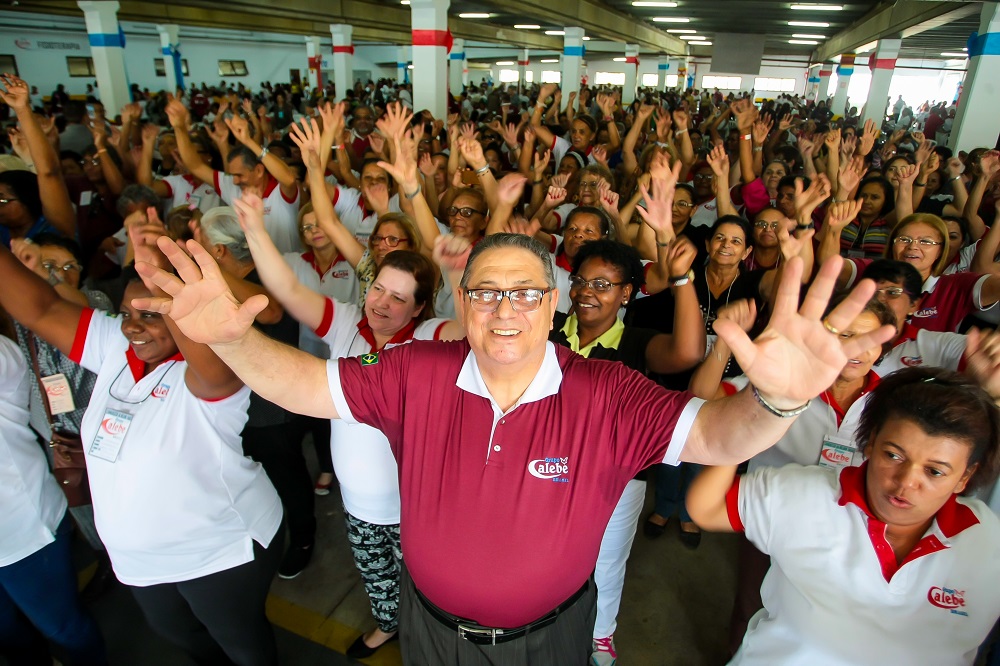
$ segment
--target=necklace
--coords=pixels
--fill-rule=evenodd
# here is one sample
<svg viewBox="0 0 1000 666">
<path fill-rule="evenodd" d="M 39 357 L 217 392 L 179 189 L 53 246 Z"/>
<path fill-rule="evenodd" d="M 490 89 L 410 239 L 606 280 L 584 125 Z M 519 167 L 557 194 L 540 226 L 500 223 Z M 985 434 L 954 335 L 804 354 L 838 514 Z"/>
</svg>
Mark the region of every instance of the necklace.
<svg viewBox="0 0 1000 666">
<path fill-rule="evenodd" d="M 706 329 L 710 326 L 713 321 L 712 316 L 712 301 L 714 297 L 713 295 L 708 277 L 707 265 L 705 271 L 705 278 L 708 295 L 705 319 Z M 731 291 L 733 286 L 740 273 L 738 268 L 737 271 L 732 280 L 726 292 L 726 304 L 728 307 Z"/>
</svg>

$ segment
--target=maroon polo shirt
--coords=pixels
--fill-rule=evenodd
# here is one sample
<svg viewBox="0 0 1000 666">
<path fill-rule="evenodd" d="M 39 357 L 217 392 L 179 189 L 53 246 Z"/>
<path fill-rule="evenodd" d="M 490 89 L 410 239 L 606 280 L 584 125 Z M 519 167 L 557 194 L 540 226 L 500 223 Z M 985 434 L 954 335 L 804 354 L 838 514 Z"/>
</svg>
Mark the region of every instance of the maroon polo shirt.
<svg viewBox="0 0 1000 666">
<path fill-rule="evenodd" d="M 330 361 L 328 368 L 331 395 L 342 419 L 369 424 L 386 434 L 397 461 L 400 477 L 402 547 L 409 572 L 420 591 L 436 605 L 453 614 L 491 627 L 514 628 L 543 617 L 579 589 L 593 572 L 606 525 L 628 481 L 640 470 L 659 462 L 676 463 L 702 401 L 686 393 L 670 392 L 619 363 L 586 359 L 567 349 L 547 343 L 545 360 L 535 378 L 517 404 L 504 414 L 491 398 L 467 342 L 415 342 L 371 356 Z"/>
</svg>

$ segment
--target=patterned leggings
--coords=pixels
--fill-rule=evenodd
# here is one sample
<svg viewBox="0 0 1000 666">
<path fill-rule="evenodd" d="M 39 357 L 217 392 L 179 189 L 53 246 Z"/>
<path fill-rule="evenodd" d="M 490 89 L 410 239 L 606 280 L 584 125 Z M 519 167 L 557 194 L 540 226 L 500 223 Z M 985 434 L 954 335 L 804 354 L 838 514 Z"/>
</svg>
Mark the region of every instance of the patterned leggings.
<svg viewBox="0 0 1000 666">
<path fill-rule="evenodd" d="M 381 525 L 369 523 L 353 516 L 345 510 L 347 535 L 353 554 L 355 564 L 362 577 L 371 605 L 373 615 L 379 627 L 383 632 L 390 633 L 397 631 L 400 581 L 402 554 L 400 544 L 400 525 Z"/>
</svg>

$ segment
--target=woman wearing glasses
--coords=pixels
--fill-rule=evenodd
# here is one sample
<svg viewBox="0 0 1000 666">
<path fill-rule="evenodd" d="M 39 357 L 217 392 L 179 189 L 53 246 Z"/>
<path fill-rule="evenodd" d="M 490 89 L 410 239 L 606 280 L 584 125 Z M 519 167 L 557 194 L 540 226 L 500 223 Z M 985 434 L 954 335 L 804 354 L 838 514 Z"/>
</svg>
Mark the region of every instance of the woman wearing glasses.
<svg viewBox="0 0 1000 666">
<path fill-rule="evenodd" d="M 570 286 L 573 314 L 556 313 L 549 339 L 589 358 L 618 361 L 644 374 L 652 372 L 667 374 L 688 370 L 699 362 L 703 356 L 705 337 L 693 284 L 687 279 L 670 288 L 677 302 L 674 312 L 673 334 L 665 334 L 649 329 L 626 327 L 618 317 L 621 308 L 629 303 L 642 287 L 644 270 L 638 254 L 633 248 L 607 239 L 583 243 L 574 256 Z M 629 482 L 611 518 L 603 538 L 595 572 L 595 582 L 598 590 L 597 615 L 593 636 L 595 652 L 614 653 L 613 641 L 627 560 L 646 493 L 645 472 Z M 693 245 L 682 239 L 662 255 L 662 261 L 651 269 L 667 275 L 686 275 L 696 255 Z"/>
<path fill-rule="evenodd" d="M 991 274 L 983 275 L 972 273 L 943 274 L 948 265 L 949 247 L 948 229 L 942 219 L 932 214 L 917 213 L 902 219 L 890 234 L 884 257 L 908 263 L 918 270 L 923 281 L 921 308 L 912 315 L 911 322 L 915 328 L 937 331 L 955 331 L 963 319 L 970 314 L 991 308 L 1000 300 L 1000 276 Z M 838 221 L 829 223 L 827 231 L 819 246 L 819 261 L 837 253 L 840 243 L 840 233 L 844 225 Z M 850 286 L 872 261 L 868 259 L 850 259 L 843 264 L 839 285 Z"/>
<path fill-rule="evenodd" d="M 752 251 L 744 263 L 748 270 L 763 269 L 767 270 L 777 268 L 781 258 L 781 252 L 778 237 L 779 229 L 783 228 L 790 234 L 795 230 L 795 219 L 789 219 L 782 211 L 772 207 L 767 207 L 755 216 L 753 226 L 753 236 Z"/>
<path fill-rule="evenodd" d="M 258 199 L 253 206 L 236 201 L 256 268 L 266 288 L 300 324 L 314 331 L 329 347 L 329 358 L 369 355 L 374 359 L 379 351 L 415 340 L 452 340 L 466 337 L 459 322 L 434 318 L 434 295 L 439 273 L 430 260 L 419 253 L 402 249 L 384 253 L 378 262 L 363 307 L 340 301 L 307 287 L 288 266 L 264 228 L 261 206 Z M 348 648 L 348 656 L 364 659 L 397 635 L 399 584 L 401 556 L 399 530 L 400 518 L 398 472 L 388 439 L 377 430 L 362 424 L 350 425 L 338 420 L 331 421 L 331 456 L 345 510 L 348 536 L 356 565 L 364 581 L 377 627 L 361 636 Z M 378 226 L 372 238 L 380 233 Z"/>
</svg>

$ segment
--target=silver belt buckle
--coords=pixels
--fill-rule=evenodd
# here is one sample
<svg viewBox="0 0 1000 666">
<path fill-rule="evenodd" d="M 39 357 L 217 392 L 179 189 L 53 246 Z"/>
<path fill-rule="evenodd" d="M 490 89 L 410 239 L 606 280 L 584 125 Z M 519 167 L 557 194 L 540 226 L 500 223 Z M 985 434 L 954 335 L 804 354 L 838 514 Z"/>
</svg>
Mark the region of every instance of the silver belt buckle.
<svg viewBox="0 0 1000 666">
<path fill-rule="evenodd" d="M 491 644 L 495 646 L 497 636 L 503 634 L 503 629 L 484 629 L 469 627 L 459 624 L 458 627 L 458 634 L 460 639 L 468 640 L 465 634 L 473 634 L 479 636 L 489 636 L 491 640 Z"/>
</svg>

